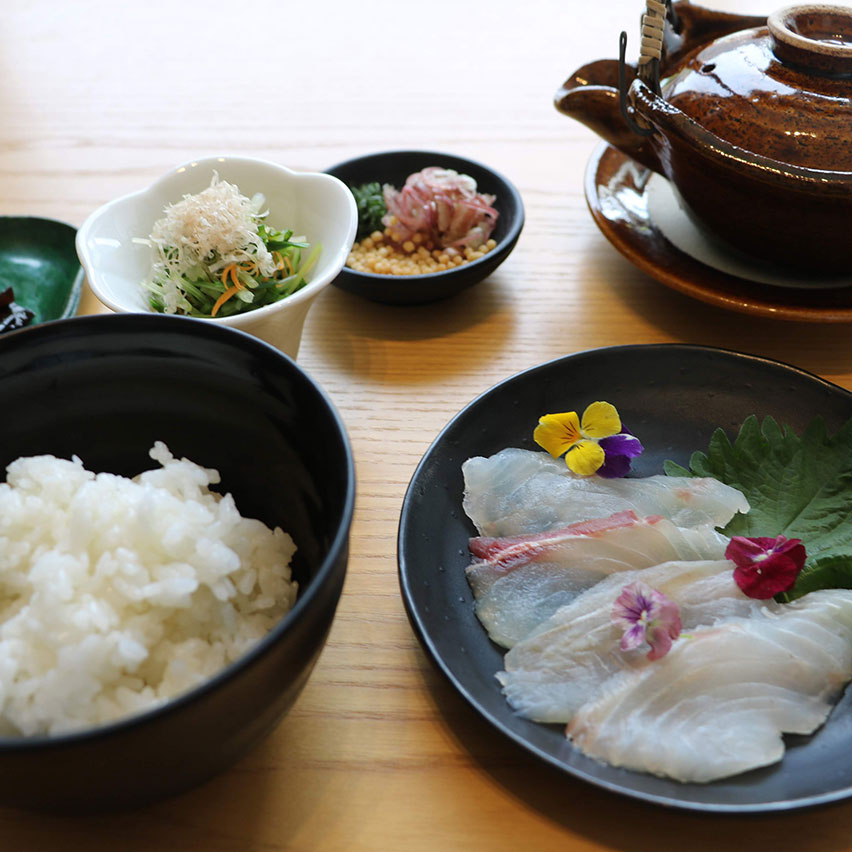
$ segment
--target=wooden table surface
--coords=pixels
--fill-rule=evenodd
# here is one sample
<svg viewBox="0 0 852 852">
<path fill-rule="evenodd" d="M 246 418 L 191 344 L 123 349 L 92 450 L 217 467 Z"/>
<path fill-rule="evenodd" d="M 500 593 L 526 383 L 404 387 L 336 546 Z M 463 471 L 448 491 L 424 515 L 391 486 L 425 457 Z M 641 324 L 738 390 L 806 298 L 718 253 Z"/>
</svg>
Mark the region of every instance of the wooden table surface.
<svg viewBox="0 0 852 852">
<path fill-rule="evenodd" d="M 357 464 L 358 492 L 347 581 L 328 644 L 304 693 L 279 729 L 241 763 L 197 790 L 138 811 L 96 818 L 57 818 L 0 809 L 0 840 L 4 849 L 169 850 L 581 850 L 852 849 L 852 804 L 764 818 L 709 817 L 668 811 L 605 793 L 541 765 L 487 727 L 431 666 L 407 622 L 397 582 L 396 533 L 402 497 L 417 462 L 444 424 L 471 399 L 504 377 L 557 356 L 599 346 L 676 341 L 725 347 L 791 362 L 852 390 L 852 355 L 848 326 L 793 323 L 745 316 L 701 303 L 667 289 L 630 265 L 600 235 L 585 206 L 582 177 L 596 137 L 552 109 L 552 93 L 573 70 L 591 59 L 616 56 L 619 30 L 627 29 L 635 55 L 641 0 L 607 0 L 607 4 L 548 0 L 354 4 L 331 0 L 305 4 L 155 0 L 134 4 L 89 0 L 6 3 L 0 25 L 0 213 L 56 217 L 76 225 L 105 201 L 144 186 L 179 162 L 206 154 L 227 153 L 265 157 L 298 169 L 320 170 L 351 156 L 390 148 L 430 148 L 472 157 L 494 166 L 517 184 L 526 204 L 526 226 L 515 251 L 488 281 L 448 302 L 402 309 L 372 304 L 332 287 L 321 295 L 308 316 L 299 362 L 328 390 L 349 429 Z M 754 2 L 717 1 L 717 8 L 749 12 L 772 11 Z M 88 292 L 81 313 L 104 310 Z"/>
</svg>

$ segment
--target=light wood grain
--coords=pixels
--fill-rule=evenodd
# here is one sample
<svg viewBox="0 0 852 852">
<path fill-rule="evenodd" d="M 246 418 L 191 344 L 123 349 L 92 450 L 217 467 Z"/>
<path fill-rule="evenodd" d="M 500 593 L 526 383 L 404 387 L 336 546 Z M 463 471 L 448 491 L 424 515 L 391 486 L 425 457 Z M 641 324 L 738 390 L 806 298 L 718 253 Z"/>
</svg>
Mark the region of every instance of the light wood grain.
<svg viewBox="0 0 852 852">
<path fill-rule="evenodd" d="M 415 466 L 439 430 L 473 397 L 517 371 L 564 354 L 605 345 L 676 341 L 720 346 L 788 361 L 852 389 L 852 354 L 847 327 L 786 323 L 729 313 L 671 292 L 632 267 L 601 237 L 587 212 L 582 190 L 584 167 L 597 141 L 590 132 L 555 113 L 551 95 L 567 75 L 588 60 L 616 55 L 618 32 L 626 28 L 635 46 L 641 0 L 505 2 L 352 3 L 318 0 L 305 4 L 153 0 L 142 3 L 34 1 L 4 5 L 0 35 L 0 214 L 46 215 L 78 224 L 99 204 L 145 185 L 182 160 L 219 152 L 263 156 L 296 168 L 322 169 L 358 153 L 419 146 L 466 155 L 492 165 L 515 181 L 526 203 L 526 226 L 514 253 L 487 282 L 449 302 L 410 309 L 374 305 L 330 287 L 309 314 L 299 362 L 327 388 L 349 429 L 357 464 L 358 494 L 348 577 L 331 637 L 307 688 L 279 730 L 240 764 L 194 792 L 133 812 L 108 817 L 68 819 L 0 810 L 0 835 L 5 849 L 334 851 L 339 850 L 714 850 L 723 848 L 833 850 L 852 849 L 852 804 L 756 821 L 672 813 L 610 795 L 550 770 L 490 730 L 432 668 L 409 627 L 399 594 L 395 551 L 399 507 Z M 723 0 L 717 7 L 744 12 L 770 11 L 760 5 Z M 87 292 L 81 313 L 104 310 Z"/>
</svg>

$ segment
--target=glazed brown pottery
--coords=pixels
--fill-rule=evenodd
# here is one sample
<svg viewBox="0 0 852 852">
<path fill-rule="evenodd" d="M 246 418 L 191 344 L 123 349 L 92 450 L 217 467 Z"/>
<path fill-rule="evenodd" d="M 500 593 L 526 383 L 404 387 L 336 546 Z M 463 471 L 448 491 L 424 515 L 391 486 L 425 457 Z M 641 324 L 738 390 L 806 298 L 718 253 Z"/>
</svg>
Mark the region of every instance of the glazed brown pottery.
<svg viewBox="0 0 852 852">
<path fill-rule="evenodd" d="M 732 246 L 765 262 L 813 272 L 815 276 L 852 270 L 852 241 L 847 237 L 852 216 L 852 9 L 819 5 L 794 7 L 772 14 L 768 21 L 754 17 L 722 14 L 677 1 L 667 24 L 660 73 L 662 81 L 659 93 L 629 67 L 628 117 L 650 135 L 640 135 L 630 128 L 619 110 L 618 62 L 597 61 L 577 71 L 556 94 L 556 105 L 561 112 L 583 121 L 620 150 L 672 181 L 687 210 L 703 228 Z"/>
<path fill-rule="evenodd" d="M 585 181 L 585 193 L 589 209 L 600 231 L 623 256 L 637 267 L 666 286 L 687 296 L 727 310 L 770 319 L 814 323 L 852 323 L 852 287 L 830 288 L 799 288 L 762 283 L 709 266 L 681 250 L 669 241 L 652 217 L 648 190 L 651 173 L 620 151 L 602 142 L 588 163 Z"/>
</svg>

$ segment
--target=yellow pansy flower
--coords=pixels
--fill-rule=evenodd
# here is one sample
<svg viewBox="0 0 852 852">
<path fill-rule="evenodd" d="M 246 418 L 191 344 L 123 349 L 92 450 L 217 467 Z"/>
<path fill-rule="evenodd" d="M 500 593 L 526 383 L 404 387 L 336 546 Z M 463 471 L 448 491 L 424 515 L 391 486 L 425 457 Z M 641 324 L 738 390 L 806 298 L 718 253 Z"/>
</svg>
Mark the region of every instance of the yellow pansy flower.
<svg viewBox="0 0 852 852">
<path fill-rule="evenodd" d="M 541 416 L 533 436 L 535 441 L 556 459 L 565 453 L 565 461 L 571 471 L 582 476 L 589 476 L 599 472 L 606 460 L 606 452 L 599 442 L 603 439 L 622 434 L 621 420 L 615 407 L 608 402 L 596 401 L 589 405 L 582 414 L 582 421 L 575 411 Z"/>
</svg>

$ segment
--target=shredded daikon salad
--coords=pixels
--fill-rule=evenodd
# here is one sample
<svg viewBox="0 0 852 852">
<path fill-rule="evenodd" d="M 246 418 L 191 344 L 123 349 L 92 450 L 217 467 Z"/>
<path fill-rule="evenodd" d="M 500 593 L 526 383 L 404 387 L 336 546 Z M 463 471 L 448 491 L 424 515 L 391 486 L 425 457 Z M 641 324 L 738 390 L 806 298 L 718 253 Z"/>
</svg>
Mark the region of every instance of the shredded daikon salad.
<svg viewBox="0 0 852 852">
<path fill-rule="evenodd" d="M 155 257 L 149 277 L 142 285 L 150 291 L 149 302 L 155 311 L 199 317 L 224 317 L 262 307 L 290 295 L 305 286 L 307 274 L 316 262 L 321 249 L 318 243 L 311 248 L 304 236 L 294 237 L 292 230 L 281 231 L 265 224 L 264 196 L 258 192 L 250 199 L 241 194 L 237 186 L 220 179 L 215 171 L 209 187 L 198 193 L 185 195 L 180 201 L 165 208 L 163 218 L 156 221 L 147 242 L 155 249 Z"/>
</svg>

